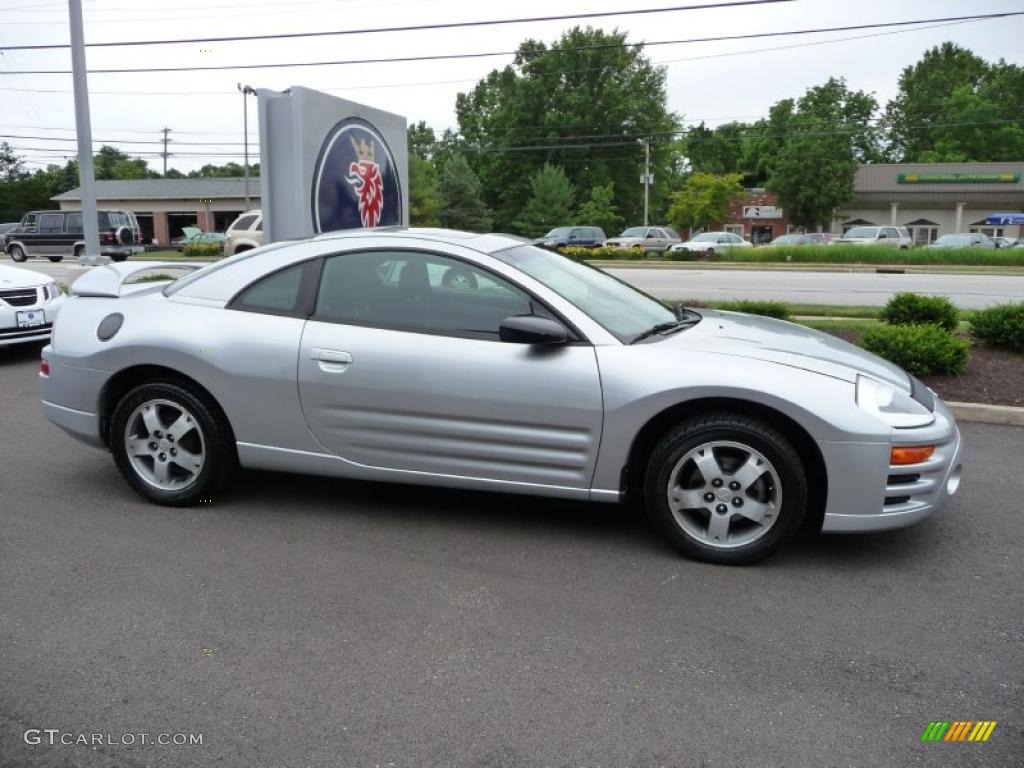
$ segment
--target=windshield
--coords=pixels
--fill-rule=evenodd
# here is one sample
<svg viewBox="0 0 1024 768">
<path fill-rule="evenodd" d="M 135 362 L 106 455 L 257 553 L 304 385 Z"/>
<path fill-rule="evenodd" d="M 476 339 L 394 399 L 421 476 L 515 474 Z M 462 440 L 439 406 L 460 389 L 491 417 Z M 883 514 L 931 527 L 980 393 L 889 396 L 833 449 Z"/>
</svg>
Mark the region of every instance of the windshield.
<svg viewBox="0 0 1024 768">
<path fill-rule="evenodd" d="M 550 288 L 585 313 L 624 343 L 656 324 L 676 321 L 676 315 L 663 304 L 597 268 L 533 246 L 520 246 L 491 254 L 495 258 L 516 268 Z"/>
<path fill-rule="evenodd" d="M 692 242 L 717 242 L 719 235 L 715 233 L 703 233 L 693 238 Z"/>
<path fill-rule="evenodd" d="M 570 227 L 562 227 L 553 229 L 546 234 L 545 237 L 548 238 L 568 236 L 570 232 Z"/>
<path fill-rule="evenodd" d="M 847 231 L 843 236 L 845 238 L 861 238 L 874 239 L 876 236 L 878 231 L 878 227 L 854 227 Z"/>
<path fill-rule="evenodd" d="M 798 244 L 803 236 L 798 234 L 790 234 L 788 235 L 784 235 L 777 238 L 772 242 L 775 244 L 781 245 L 790 244 Z"/>
<path fill-rule="evenodd" d="M 624 231 L 619 237 L 625 237 L 644 238 L 646 235 L 647 229 L 643 227 L 633 227 Z"/>
</svg>

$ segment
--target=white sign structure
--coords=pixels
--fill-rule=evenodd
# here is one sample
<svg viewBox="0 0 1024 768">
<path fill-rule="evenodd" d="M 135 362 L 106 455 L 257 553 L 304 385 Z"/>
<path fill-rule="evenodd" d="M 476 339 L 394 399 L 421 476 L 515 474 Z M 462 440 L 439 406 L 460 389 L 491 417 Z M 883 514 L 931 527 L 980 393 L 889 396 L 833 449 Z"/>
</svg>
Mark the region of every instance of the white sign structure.
<svg viewBox="0 0 1024 768">
<path fill-rule="evenodd" d="M 760 219 L 779 219 L 783 218 L 783 210 L 775 206 L 744 206 L 742 210 L 743 212 L 743 218 Z"/>
</svg>

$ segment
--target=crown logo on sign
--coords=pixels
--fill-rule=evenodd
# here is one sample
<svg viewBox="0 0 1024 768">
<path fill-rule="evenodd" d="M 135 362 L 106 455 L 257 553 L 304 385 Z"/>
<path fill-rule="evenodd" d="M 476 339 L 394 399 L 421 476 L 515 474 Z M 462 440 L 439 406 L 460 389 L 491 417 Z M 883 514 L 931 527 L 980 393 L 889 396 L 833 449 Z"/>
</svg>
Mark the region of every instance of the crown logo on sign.
<svg viewBox="0 0 1024 768">
<path fill-rule="evenodd" d="M 374 163 L 374 146 L 372 142 L 368 142 L 364 139 L 361 139 L 357 142 L 355 138 L 350 138 L 357 157 L 357 162 L 361 163 L 365 162 L 370 163 Z"/>
</svg>

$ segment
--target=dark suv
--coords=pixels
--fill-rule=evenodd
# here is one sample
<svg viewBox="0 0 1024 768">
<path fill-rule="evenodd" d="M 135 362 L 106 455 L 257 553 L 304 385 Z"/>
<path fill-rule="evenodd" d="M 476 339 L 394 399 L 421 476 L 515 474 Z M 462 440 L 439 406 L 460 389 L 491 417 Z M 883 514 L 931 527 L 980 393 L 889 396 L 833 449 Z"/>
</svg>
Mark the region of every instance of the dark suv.
<svg viewBox="0 0 1024 768">
<path fill-rule="evenodd" d="M 554 228 L 543 237 L 534 242 L 548 248 L 557 248 L 569 246 L 576 247 L 598 248 L 605 245 L 606 237 L 602 229 L 598 227 L 586 226 L 568 226 Z"/>
<path fill-rule="evenodd" d="M 82 216 L 82 211 L 50 211 L 27 212 L 17 227 L 4 235 L 4 249 L 15 262 L 22 262 L 32 256 L 45 257 L 54 262 L 59 262 L 66 256 L 79 257 L 85 253 Z M 134 213 L 126 211 L 100 210 L 98 214 L 100 249 L 102 255 L 110 256 L 114 261 L 123 261 L 129 256 L 143 251 L 142 234 Z"/>
</svg>

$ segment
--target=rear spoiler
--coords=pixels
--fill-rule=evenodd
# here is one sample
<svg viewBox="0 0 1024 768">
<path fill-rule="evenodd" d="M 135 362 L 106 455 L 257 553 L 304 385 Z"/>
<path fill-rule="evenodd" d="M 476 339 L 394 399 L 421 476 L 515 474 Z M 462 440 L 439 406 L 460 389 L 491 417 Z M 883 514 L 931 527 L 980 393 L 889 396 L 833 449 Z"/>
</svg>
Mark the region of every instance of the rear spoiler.
<svg viewBox="0 0 1024 768">
<path fill-rule="evenodd" d="M 114 263 L 93 267 L 75 281 L 70 288 L 71 295 L 86 297 L 105 297 L 116 298 L 122 295 L 122 289 L 126 280 L 137 273 L 152 270 L 166 269 L 194 271 L 208 264 L 202 263 L 148 261 L 150 262 Z M 134 285 L 128 287 L 139 289 Z"/>
</svg>

